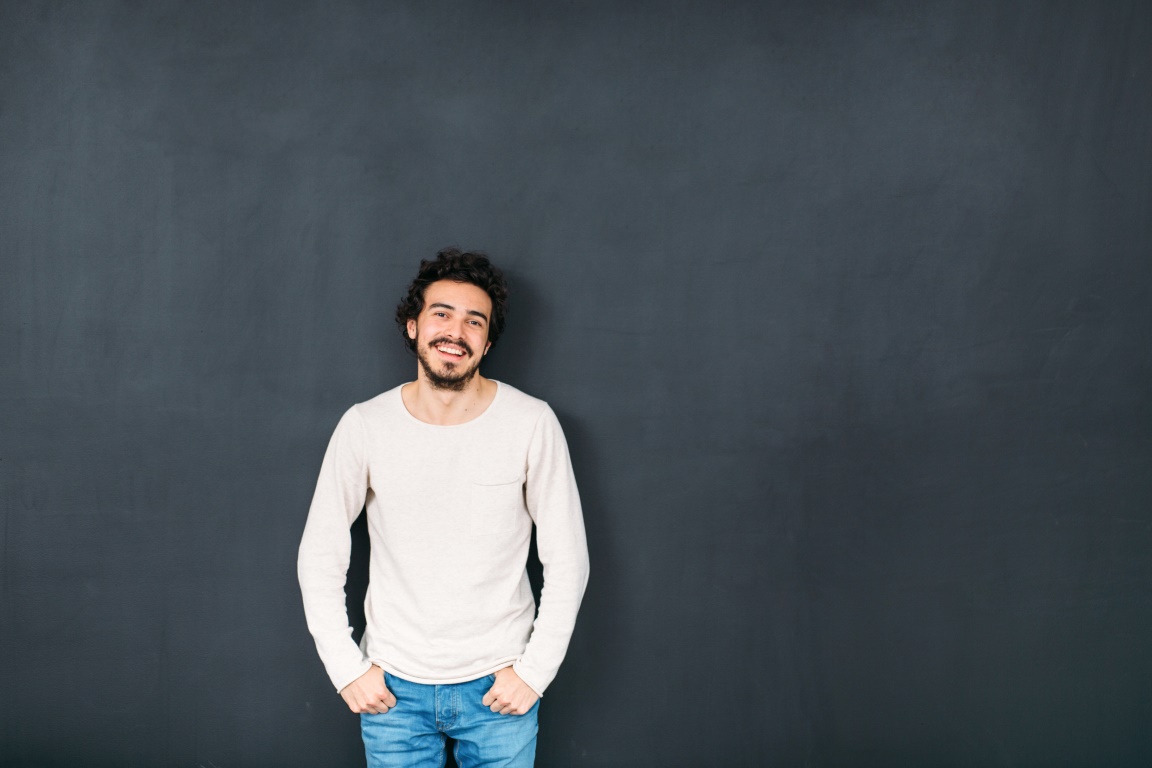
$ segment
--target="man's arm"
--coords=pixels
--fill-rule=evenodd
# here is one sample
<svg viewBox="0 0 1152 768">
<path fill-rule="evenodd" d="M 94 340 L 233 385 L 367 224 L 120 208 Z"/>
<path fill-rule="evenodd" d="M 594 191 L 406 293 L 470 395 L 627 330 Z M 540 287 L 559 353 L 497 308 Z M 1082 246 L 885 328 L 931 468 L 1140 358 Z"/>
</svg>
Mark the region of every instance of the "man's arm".
<svg viewBox="0 0 1152 768">
<path fill-rule="evenodd" d="M 512 666 L 517 676 L 540 696 L 555 676 L 566 652 L 586 585 L 589 571 L 587 547 L 580 501 L 565 439 L 559 423 L 551 409 L 546 407 L 538 421 L 529 447 L 526 483 L 526 501 L 528 510 L 536 525 L 537 550 L 543 569 L 544 582 L 539 609 L 529 642 L 521 658 Z"/>
<path fill-rule="evenodd" d="M 308 627 L 331 681 L 338 691 L 343 691 L 370 670 L 370 664 L 353 640 L 346 609 L 345 585 L 351 550 L 349 527 L 362 510 L 369 485 L 366 457 L 364 427 L 358 409 L 354 406 L 343 415 L 334 432 L 326 450 L 299 550 L 298 573 Z"/>
</svg>

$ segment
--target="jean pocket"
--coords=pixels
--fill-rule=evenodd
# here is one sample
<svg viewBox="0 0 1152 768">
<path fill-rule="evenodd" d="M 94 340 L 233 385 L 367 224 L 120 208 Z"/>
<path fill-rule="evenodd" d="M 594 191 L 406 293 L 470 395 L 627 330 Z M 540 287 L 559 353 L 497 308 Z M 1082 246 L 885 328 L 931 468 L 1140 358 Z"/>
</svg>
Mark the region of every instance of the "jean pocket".
<svg viewBox="0 0 1152 768">
<path fill-rule="evenodd" d="M 471 486 L 470 507 L 468 514 L 470 531 L 474 535 L 490 535 L 514 531 L 526 513 L 524 500 L 523 479 L 517 479 L 510 482 L 491 484 L 474 482 Z"/>
</svg>

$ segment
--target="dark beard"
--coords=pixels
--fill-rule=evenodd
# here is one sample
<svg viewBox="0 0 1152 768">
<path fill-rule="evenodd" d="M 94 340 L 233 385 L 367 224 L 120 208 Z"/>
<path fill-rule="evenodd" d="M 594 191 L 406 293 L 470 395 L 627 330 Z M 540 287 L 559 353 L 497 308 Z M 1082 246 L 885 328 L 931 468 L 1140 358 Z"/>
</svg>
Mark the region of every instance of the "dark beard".
<svg viewBox="0 0 1152 768">
<path fill-rule="evenodd" d="M 478 370 L 479 360 L 471 367 L 467 369 L 458 369 L 455 364 L 450 364 L 446 372 L 442 374 L 435 371 L 429 362 L 424 348 L 419 348 L 417 356 L 426 378 L 433 389 L 448 391 L 463 391 L 474 377 Z M 442 340 L 435 340 L 427 346 L 431 347 Z"/>
</svg>

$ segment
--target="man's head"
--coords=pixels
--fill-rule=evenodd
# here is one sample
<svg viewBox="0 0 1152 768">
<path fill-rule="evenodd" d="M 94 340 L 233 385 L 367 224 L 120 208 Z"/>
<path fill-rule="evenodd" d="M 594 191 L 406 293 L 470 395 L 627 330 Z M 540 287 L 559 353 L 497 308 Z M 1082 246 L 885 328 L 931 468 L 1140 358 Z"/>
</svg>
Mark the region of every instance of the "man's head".
<svg viewBox="0 0 1152 768">
<path fill-rule="evenodd" d="M 439 389 L 462 390 L 475 374 L 482 357 L 502 332 L 507 301 L 507 288 L 502 274 L 483 254 L 446 248 L 438 254 L 436 261 L 422 261 L 418 275 L 397 308 L 396 320 L 408 347 L 416 353 L 423 371 L 431 384 Z"/>
</svg>

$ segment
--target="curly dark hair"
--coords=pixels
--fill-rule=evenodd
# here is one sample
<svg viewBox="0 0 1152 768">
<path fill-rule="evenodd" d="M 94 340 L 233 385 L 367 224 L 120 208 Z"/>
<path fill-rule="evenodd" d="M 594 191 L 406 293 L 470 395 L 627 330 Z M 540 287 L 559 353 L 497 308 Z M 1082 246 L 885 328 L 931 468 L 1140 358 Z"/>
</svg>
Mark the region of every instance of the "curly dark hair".
<svg viewBox="0 0 1152 768">
<path fill-rule="evenodd" d="M 507 303 L 507 286 L 502 272 L 482 252 L 463 252 L 454 247 L 441 250 L 434 261 L 422 260 L 418 275 L 408 288 L 407 293 L 397 306 L 395 318 L 401 334 L 410 350 L 416 351 L 416 342 L 407 335 L 407 321 L 417 319 L 424 306 L 424 295 L 427 285 L 442 280 L 451 280 L 476 285 L 487 293 L 492 303 L 492 314 L 488 328 L 488 342 L 494 345 L 503 330 Z"/>
</svg>

